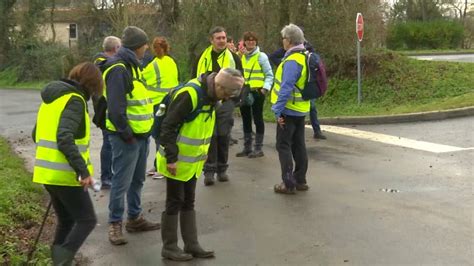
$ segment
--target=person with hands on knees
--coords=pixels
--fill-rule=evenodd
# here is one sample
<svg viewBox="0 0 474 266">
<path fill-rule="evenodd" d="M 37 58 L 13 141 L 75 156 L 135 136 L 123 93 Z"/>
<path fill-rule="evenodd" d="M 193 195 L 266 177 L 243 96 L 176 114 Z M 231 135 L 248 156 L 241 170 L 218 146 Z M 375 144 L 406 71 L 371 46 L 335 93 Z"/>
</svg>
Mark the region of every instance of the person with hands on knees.
<svg viewBox="0 0 474 266">
<path fill-rule="evenodd" d="M 221 101 L 226 101 L 239 96 L 244 82 L 241 71 L 230 68 L 222 68 L 218 73 L 210 72 L 201 75 L 197 78 L 191 80 L 180 89 L 175 91 L 171 96 L 171 102 L 161 125 L 160 144 L 157 157 L 159 172 L 164 174 L 166 178 L 166 209 L 162 214 L 162 238 L 163 242 L 162 257 L 172 260 L 182 261 L 189 260 L 194 257 L 205 258 L 214 256 L 214 252 L 203 249 L 199 243 L 197 236 L 196 215 L 194 208 L 196 183 L 203 170 L 214 129 L 216 117 L 215 106 Z M 184 250 L 178 247 L 177 229 L 178 223 L 178 215 L 184 246 Z M 191 114 L 198 114 L 193 119 L 189 119 Z"/>
<path fill-rule="evenodd" d="M 265 156 L 262 150 L 265 128 L 263 117 L 263 109 L 266 92 L 270 90 L 273 83 L 273 74 L 268 57 L 265 53 L 261 52 L 258 43 L 258 38 L 254 32 L 244 32 L 243 37 L 245 48 L 245 53 L 242 57 L 242 63 L 244 71 L 244 75 L 246 82 L 246 86 L 250 89 L 249 96 L 254 101 L 249 103 L 248 100 L 241 105 L 240 110 L 242 116 L 244 136 L 244 147 L 242 151 L 236 154 L 237 157 L 242 157 L 255 158 Z M 252 117 L 256 130 L 255 143 L 254 150 L 252 150 Z"/>
<path fill-rule="evenodd" d="M 109 204 L 109 241 L 114 245 L 120 245 L 128 243 L 122 232 L 122 223 L 125 206 L 125 194 L 127 198 L 127 213 L 128 217 L 125 228 L 130 233 L 135 232 L 156 230 L 160 228 L 160 224 L 146 220 L 142 214 L 141 195 L 146 173 L 146 164 L 149 146 L 149 137 L 154 120 L 153 111 L 153 104 L 148 94 L 147 88 L 143 81 L 141 62 L 148 47 L 148 37 L 142 29 L 133 26 L 129 26 L 124 29 L 122 36 L 122 46 L 114 57 L 109 59 L 103 75 L 105 83 L 105 91 L 104 95 L 107 100 L 107 107 L 106 128 L 109 132 L 108 136 L 112 147 L 113 165 L 113 173 Z"/>
<path fill-rule="evenodd" d="M 305 117 L 310 109 L 310 101 L 304 100 L 298 87 L 303 90 L 308 73 L 305 61 L 304 35 L 302 30 L 297 26 L 293 24 L 288 24 L 281 31 L 283 47 L 286 52 L 282 61 L 277 68 L 275 76 L 275 81 L 271 95 L 272 110 L 275 114 L 277 123 L 276 147 L 278 152 L 281 169 L 282 182 L 274 186 L 275 193 L 291 194 L 295 194 L 295 190 L 305 191 L 309 189 L 306 180 L 306 176 L 308 165 L 308 161 L 305 143 Z"/>
<path fill-rule="evenodd" d="M 92 202 L 87 188 L 94 185 L 93 174 L 93 168 L 90 158 L 90 124 L 87 103 L 91 96 L 102 95 L 103 83 L 100 71 L 94 64 L 86 62 L 75 66 L 70 72 L 68 78 L 49 83 L 41 92 L 42 102 L 38 112 L 36 125 L 32 133 L 36 146 L 36 152 L 33 176 L 33 182 L 43 184 L 51 198 L 51 202 L 56 214 L 57 220 L 56 230 L 51 251 L 52 260 L 54 265 L 71 265 L 76 253 L 95 226 L 97 221 Z"/>
</svg>

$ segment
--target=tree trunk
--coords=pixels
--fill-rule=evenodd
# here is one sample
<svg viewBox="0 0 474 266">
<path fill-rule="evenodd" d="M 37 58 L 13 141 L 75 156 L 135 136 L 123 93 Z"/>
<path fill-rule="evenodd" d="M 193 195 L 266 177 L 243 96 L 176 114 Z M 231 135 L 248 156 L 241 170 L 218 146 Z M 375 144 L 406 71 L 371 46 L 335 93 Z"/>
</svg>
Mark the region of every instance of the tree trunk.
<svg viewBox="0 0 474 266">
<path fill-rule="evenodd" d="M 52 42 L 54 43 L 56 39 L 56 34 L 54 20 L 54 14 L 56 5 L 56 1 L 55 0 L 51 0 L 50 20 L 51 29 L 52 33 Z"/>
</svg>

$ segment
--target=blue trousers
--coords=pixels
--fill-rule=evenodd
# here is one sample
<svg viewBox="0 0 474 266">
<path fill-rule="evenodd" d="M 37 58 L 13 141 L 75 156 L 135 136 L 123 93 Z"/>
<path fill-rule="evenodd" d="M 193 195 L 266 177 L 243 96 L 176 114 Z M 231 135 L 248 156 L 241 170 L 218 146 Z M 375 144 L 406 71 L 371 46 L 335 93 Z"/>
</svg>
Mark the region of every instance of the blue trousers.
<svg viewBox="0 0 474 266">
<path fill-rule="evenodd" d="M 142 211 L 141 204 L 141 191 L 145 180 L 146 170 L 146 163 L 149 150 L 149 138 L 137 138 L 135 143 L 130 144 L 123 141 L 118 135 L 110 134 L 109 139 L 112 147 L 113 161 L 113 171 L 112 184 L 110 193 L 109 210 L 109 223 L 122 221 L 125 207 L 125 194 L 127 197 L 127 213 L 130 220 L 138 217 Z"/>
<path fill-rule="evenodd" d="M 321 130 L 319 121 L 317 117 L 317 111 L 315 103 L 315 101 L 314 99 L 310 101 L 310 119 L 313 130 L 314 133 L 322 131 Z"/>
<path fill-rule="evenodd" d="M 102 129 L 103 141 L 100 153 L 101 171 L 101 179 L 102 183 L 106 182 L 110 182 L 112 178 L 112 150 L 110 142 L 108 136 L 109 135 L 108 131 Z"/>
</svg>

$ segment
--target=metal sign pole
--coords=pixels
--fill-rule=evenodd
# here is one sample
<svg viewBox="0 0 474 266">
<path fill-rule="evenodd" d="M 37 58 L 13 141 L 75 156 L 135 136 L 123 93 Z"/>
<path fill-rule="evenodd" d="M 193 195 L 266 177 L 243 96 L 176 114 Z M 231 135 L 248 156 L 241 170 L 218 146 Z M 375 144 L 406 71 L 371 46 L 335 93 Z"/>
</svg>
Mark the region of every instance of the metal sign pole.
<svg viewBox="0 0 474 266">
<path fill-rule="evenodd" d="M 358 39 L 357 42 L 357 67 L 358 85 L 358 103 L 360 106 L 362 97 L 361 78 L 361 65 L 360 61 L 361 47 L 360 43 L 361 43 Z"/>
</svg>

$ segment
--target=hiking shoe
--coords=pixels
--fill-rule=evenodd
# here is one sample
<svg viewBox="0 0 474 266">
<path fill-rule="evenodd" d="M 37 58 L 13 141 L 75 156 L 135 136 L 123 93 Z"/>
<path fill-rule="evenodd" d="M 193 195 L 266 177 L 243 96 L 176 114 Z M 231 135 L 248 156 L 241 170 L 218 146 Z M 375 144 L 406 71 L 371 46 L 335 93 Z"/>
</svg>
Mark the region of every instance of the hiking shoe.
<svg viewBox="0 0 474 266">
<path fill-rule="evenodd" d="M 221 173 L 217 173 L 217 180 L 221 182 L 227 182 L 229 179 L 229 177 L 227 173 L 225 172 L 219 172 Z"/>
<path fill-rule="evenodd" d="M 263 151 L 261 150 L 256 150 L 252 151 L 249 155 L 248 153 L 248 158 L 254 158 L 263 157 L 264 155 Z"/>
<path fill-rule="evenodd" d="M 204 173 L 204 184 L 205 186 L 209 186 L 214 185 L 214 173 L 213 173 L 207 172 L 209 173 Z"/>
<path fill-rule="evenodd" d="M 309 190 L 309 186 L 306 184 L 297 184 L 299 183 L 295 184 L 295 189 L 298 191 L 305 191 Z"/>
<path fill-rule="evenodd" d="M 149 169 L 146 174 L 148 176 L 153 176 L 157 174 L 158 174 L 157 171 L 158 170 L 154 167 L 150 169 Z"/>
<path fill-rule="evenodd" d="M 116 222 L 114 223 L 110 223 L 109 226 L 109 233 L 108 231 L 109 241 L 114 245 L 122 245 L 127 243 L 128 242 L 124 237 L 122 231 L 122 222 Z"/>
<path fill-rule="evenodd" d="M 286 194 L 294 194 L 296 193 L 295 188 L 291 188 L 291 189 L 286 187 L 284 183 L 279 183 L 281 184 L 276 184 L 274 187 L 274 191 L 275 193 Z"/>
<path fill-rule="evenodd" d="M 126 224 L 125 227 L 127 231 L 131 233 L 134 232 L 148 231 L 157 230 L 161 228 L 160 223 L 155 223 L 148 221 L 141 215 L 134 219 L 128 219 Z"/>
<path fill-rule="evenodd" d="M 101 190 L 107 190 L 111 188 L 112 182 L 109 180 L 102 180 L 101 183 Z"/>
<path fill-rule="evenodd" d="M 231 146 L 235 144 L 238 144 L 238 140 L 233 138 L 234 137 L 230 137 L 229 140 L 229 145 Z"/>
<path fill-rule="evenodd" d="M 318 131 L 314 133 L 313 138 L 316 139 L 322 139 L 324 140 L 328 138 L 326 136 L 322 134 L 322 131 Z"/>
</svg>

